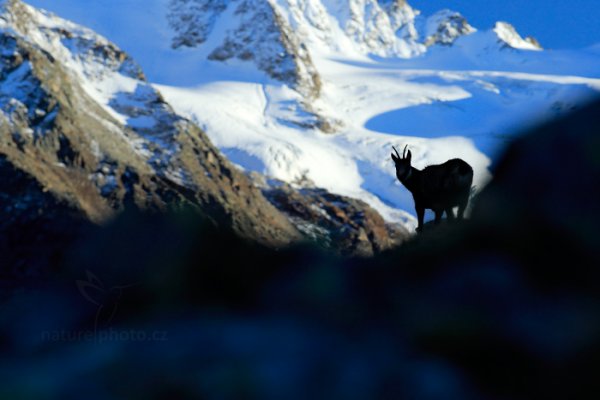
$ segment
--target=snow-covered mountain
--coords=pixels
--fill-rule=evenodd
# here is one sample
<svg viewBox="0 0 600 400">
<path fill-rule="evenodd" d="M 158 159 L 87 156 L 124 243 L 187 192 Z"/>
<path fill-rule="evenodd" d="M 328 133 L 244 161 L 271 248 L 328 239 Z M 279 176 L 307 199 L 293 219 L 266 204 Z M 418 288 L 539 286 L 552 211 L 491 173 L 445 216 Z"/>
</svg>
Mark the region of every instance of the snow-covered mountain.
<svg viewBox="0 0 600 400">
<path fill-rule="evenodd" d="M 410 144 L 418 167 L 459 156 L 475 166 L 476 184 L 481 187 L 490 176 L 488 169 L 496 153 L 515 131 L 570 110 L 600 89 L 599 57 L 585 52 L 544 51 L 534 38 L 522 38 L 509 23 L 499 22 L 489 30 L 476 30 L 460 13 L 444 9 L 431 16 L 423 16 L 405 1 L 361 0 L 297 0 L 235 1 L 173 0 L 169 1 L 169 24 L 173 31 L 174 58 L 192 52 L 214 61 L 198 63 L 198 71 L 211 71 L 211 78 L 189 87 L 159 87 L 176 110 L 201 124 L 215 143 L 237 164 L 289 182 L 311 182 L 334 192 L 364 199 L 389 219 L 411 224 L 412 202 L 409 193 L 396 182 L 389 154 L 392 145 Z M 252 65 L 265 74 L 243 75 Z M 272 72 L 276 65 L 287 73 Z"/>
<path fill-rule="evenodd" d="M 522 38 L 511 25 L 503 21 L 487 29 L 473 28 L 462 14 L 447 9 L 426 17 L 403 0 L 160 0 L 144 1 L 144 14 L 134 0 L 122 0 L 116 15 L 88 13 L 96 28 L 105 26 L 110 37 L 113 18 L 136 19 L 120 37 L 117 31 L 111 39 L 128 43 L 128 50 L 157 75 L 155 87 L 178 114 L 198 124 L 218 148 L 238 166 L 302 187 L 316 186 L 344 196 L 361 199 L 377 209 L 388 220 L 414 226 L 412 196 L 396 181 L 390 154 L 391 146 L 410 145 L 417 168 L 460 156 L 475 167 L 475 182 L 480 188 L 490 177 L 489 168 L 496 154 L 511 136 L 528 126 L 569 111 L 600 91 L 600 55 L 594 50 L 544 51 L 534 38 Z M 48 2 L 49 9 L 65 0 Z M 131 42 L 128 37 L 144 38 Z"/>
<path fill-rule="evenodd" d="M 234 58 L 250 61 L 267 74 L 315 97 L 319 96 L 320 82 L 312 58 L 332 54 L 342 57 L 367 55 L 384 57 L 411 58 L 423 55 L 431 45 L 452 45 L 460 37 L 477 32 L 463 16 L 450 10 L 442 10 L 427 19 L 403 0 L 169 0 L 168 23 L 175 33 L 172 42 L 173 48 L 188 47 L 194 48 L 203 47 L 208 59 L 224 61 Z M 537 50 L 542 49 L 534 38 L 523 39 L 509 23 L 499 22 L 493 31 L 499 44 L 517 49 Z"/>
<path fill-rule="evenodd" d="M 239 234 L 262 241 L 288 243 L 298 237 L 298 232 L 262 195 L 254 185 L 225 159 L 194 124 L 177 115 L 145 78 L 141 68 L 122 50 L 94 32 L 14 0 L 2 0 L 0 4 L 0 41 L 2 45 L 0 56 L 0 155 L 4 174 L 13 176 L 10 188 L 3 180 L 2 228 L 35 219 L 36 214 L 53 213 L 48 204 L 59 204 L 81 218 L 96 222 L 105 221 L 128 204 L 145 209 L 157 210 L 183 206 L 195 208 L 211 219 L 228 222 Z"/>
<path fill-rule="evenodd" d="M 105 38 L 88 29 L 27 5 L 18 0 L 1 0 L 0 6 L 0 177 L 0 248 L 7 243 L 6 238 L 16 235 L 22 250 L 10 251 L 17 256 L 6 265 L 25 265 L 52 262 L 52 257 L 44 256 L 38 249 L 61 245 L 60 236 L 74 237 L 82 224 L 104 223 L 126 208 L 154 211 L 178 209 L 189 209 L 218 225 L 233 229 L 240 236 L 271 246 L 281 246 L 307 239 L 316 239 L 327 247 L 346 254 L 369 255 L 396 245 L 408 235 L 404 227 L 387 224 L 377 212 L 363 202 L 322 191 L 300 191 L 256 174 L 245 174 L 229 162 L 213 145 L 202 130 L 190 120 L 176 114 L 160 93 L 147 80 L 140 66 L 126 53 Z M 36 258 L 28 260 L 23 253 Z"/>
</svg>

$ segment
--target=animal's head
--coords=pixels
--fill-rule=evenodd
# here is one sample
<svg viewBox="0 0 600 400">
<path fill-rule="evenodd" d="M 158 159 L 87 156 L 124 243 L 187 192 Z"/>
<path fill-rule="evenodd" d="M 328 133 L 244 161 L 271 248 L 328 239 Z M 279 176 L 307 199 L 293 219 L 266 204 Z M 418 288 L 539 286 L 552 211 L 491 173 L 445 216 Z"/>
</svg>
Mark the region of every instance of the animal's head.
<svg viewBox="0 0 600 400">
<path fill-rule="evenodd" d="M 407 149 L 408 145 L 406 145 L 403 152 L 403 154 L 401 157 L 397 150 L 394 146 L 392 146 L 396 154 L 391 153 L 391 157 L 395 164 L 396 172 L 398 178 L 405 177 L 411 169 L 411 151 Z"/>
</svg>

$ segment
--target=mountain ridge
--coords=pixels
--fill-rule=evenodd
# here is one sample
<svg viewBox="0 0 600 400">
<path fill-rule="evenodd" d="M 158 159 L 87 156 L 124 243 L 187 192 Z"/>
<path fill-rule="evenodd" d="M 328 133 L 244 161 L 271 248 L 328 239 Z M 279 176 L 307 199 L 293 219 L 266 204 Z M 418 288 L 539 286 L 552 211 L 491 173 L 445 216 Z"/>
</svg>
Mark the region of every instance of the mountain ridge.
<svg viewBox="0 0 600 400">
<path fill-rule="evenodd" d="M 387 164 L 391 147 L 409 145 L 418 152 L 417 167 L 443 162 L 450 158 L 461 157 L 474 166 L 476 186 L 482 188 L 490 178 L 489 167 L 495 154 L 518 129 L 519 124 L 531 125 L 556 116 L 583 103 L 599 89 L 598 75 L 593 70 L 593 57 L 575 52 L 544 51 L 534 38 L 522 38 L 510 23 L 499 22 L 488 30 L 477 30 L 457 11 L 443 10 L 430 16 L 423 16 L 406 1 L 354 0 L 350 1 L 324 0 L 286 1 L 273 0 L 262 2 L 285 20 L 266 19 L 256 30 L 284 25 L 294 27 L 293 32 L 306 49 L 321 83 L 318 96 L 305 97 L 298 79 L 279 81 L 267 72 L 242 78 L 244 71 L 252 68 L 261 57 L 260 46 L 250 57 L 239 54 L 221 62 L 198 62 L 197 67 L 210 72 L 211 79 L 184 88 L 166 84 L 157 86 L 178 111 L 204 126 L 215 143 L 239 165 L 291 183 L 303 181 L 305 176 L 317 186 L 339 194 L 362 199 L 372 205 L 387 219 L 414 228 L 414 213 L 408 194 L 396 185 L 392 166 Z M 238 20 L 227 17 L 227 8 L 214 19 L 215 32 L 205 31 L 207 40 L 174 53 L 173 57 L 208 54 L 223 41 L 223 33 L 235 35 Z M 173 12 L 169 22 L 176 30 L 188 25 Z M 171 0 L 171 10 L 179 4 L 209 4 L 201 0 L 186 2 Z M 228 111 L 228 105 L 239 107 L 241 112 Z M 233 1 L 228 6 L 232 11 L 241 2 Z M 327 165 L 327 169 L 315 167 L 315 162 Z M 334 135 L 331 140 L 322 133 Z"/>
<path fill-rule="evenodd" d="M 170 154 L 169 145 L 151 133 L 154 122 L 149 116 L 162 111 L 161 100 L 173 107 L 172 121 L 165 115 L 166 126 L 182 118 L 202 128 L 212 142 L 228 158 L 247 173 L 254 171 L 298 188 L 323 188 L 340 196 L 362 200 L 378 211 L 386 221 L 414 229 L 413 205 L 410 196 L 395 179 L 389 153 L 392 145 L 412 147 L 416 168 L 460 157 L 474 166 L 476 186 L 483 187 L 490 177 L 489 168 L 497 151 L 517 132 L 517 127 L 561 115 L 577 106 L 600 89 L 600 82 L 592 67 L 597 57 L 594 52 L 535 51 L 507 46 L 494 30 L 480 31 L 470 25 L 459 13 L 444 11 L 428 17 L 421 15 L 406 2 L 362 0 L 353 2 L 306 0 L 261 2 L 261 7 L 248 7 L 255 2 L 238 0 L 225 7 L 223 2 L 188 1 L 188 5 L 210 4 L 220 12 L 210 24 L 214 25 L 198 38 L 199 47 L 171 46 L 178 32 L 155 30 L 155 22 L 144 24 L 143 15 L 136 15 L 135 37 L 147 36 L 147 41 L 132 49 L 157 50 L 151 61 L 151 70 L 171 71 L 174 81 L 137 89 L 126 79 L 106 79 L 107 87 L 88 88 L 102 108 L 121 124 L 133 124 L 137 132 L 128 146 L 168 166 L 164 171 L 180 185 L 187 179 Z M 265 40 L 267 60 L 278 56 L 277 49 L 287 51 L 282 56 L 286 82 L 271 76 L 256 64 L 265 54 L 244 52 L 252 48 L 253 38 L 276 38 L 274 44 Z M 179 13 L 166 18 L 169 9 L 152 1 L 147 7 L 158 7 L 149 14 L 164 17 L 165 29 Z M 113 177 L 96 175 L 108 191 Z M 309 80 L 298 80 L 297 68 L 304 68 Z M 224 57 L 208 57 L 215 49 L 226 50 Z M 270 16 L 261 25 L 253 18 L 258 14 Z M 170 41 L 166 43 L 155 39 L 166 32 Z M 397 55 L 407 50 L 407 58 L 388 55 L 395 51 Z M 149 154 L 142 146 L 152 138 Z M 300 51 L 311 58 L 302 58 L 293 54 Z M 311 90 L 311 82 L 318 83 L 318 91 Z M 378 56 L 370 52 L 372 47 L 381 50 Z M 386 20 L 378 33 L 378 20 Z M 229 39 L 232 44 L 226 49 L 222 44 Z M 255 30 L 272 35 L 254 35 Z M 285 26 L 285 35 L 280 33 L 279 26 Z M 123 3 L 125 11 L 134 6 Z M 100 20 L 95 25 L 109 24 Z"/>
<path fill-rule="evenodd" d="M 0 41 L 4 44 L 0 59 L 0 150 L 2 174 L 15 176 L 0 207 L 6 214 L 1 233 L 25 231 L 35 235 L 35 231 L 26 230 L 25 225 L 42 219 L 49 236 L 70 237 L 78 225 L 106 223 L 119 213 L 132 208 L 151 212 L 190 209 L 215 224 L 234 231 L 242 237 L 272 247 L 279 247 L 313 238 L 299 231 L 291 217 L 276 208 L 248 176 L 230 163 L 193 122 L 175 113 L 160 93 L 147 80 L 141 68 L 130 56 L 108 40 L 87 29 L 31 7 L 17 0 L 10 0 L 2 4 L 0 19 Z M 406 236 L 399 227 L 395 228 L 376 218 L 357 221 L 345 238 L 333 241 L 330 246 L 340 253 L 367 255 L 398 244 Z M 361 227 L 380 225 L 386 234 L 375 237 L 359 237 Z M 13 218 L 10 214 L 15 206 L 21 211 Z M 318 227 L 322 221 L 307 221 Z M 358 207 L 369 213 L 367 204 Z M 28 264 L 28 258 L 14 262 Z M 74 222 L 71 230 L 66 220 Z M 23 240 L 25 248 L 31 244 Z M 54 232 L 53 223 L 60 232 Z"/>
<path fill-rule="evenodd" d="M 266 0 L 237 0 L 226 2 L 219 0 L 170 0 L 167 16 L 169 23 L 175 34 L 172 40 L 173 49 L 207 47 L 207 59 L 225 61 L 234 58 L 253 62 L 270 76 L 309 94 L 309 98 L 319 97 L 320 85 L 318 75 L 310 54 L 332 53 L 408 58 L 418 57 L 426 53 L 428 47 L 439 45 L 451 46 L 458 38 L 477 32 L 460 13 L 446 9 L 424 18 L 404 0 L 304 0 L 300 1 Z M 542 47 L 534 38 L 523 39 L 509 23 L 499 21 L 492 30 L 501 44 L 514 49 L 538 50 Z"/>
</svg>

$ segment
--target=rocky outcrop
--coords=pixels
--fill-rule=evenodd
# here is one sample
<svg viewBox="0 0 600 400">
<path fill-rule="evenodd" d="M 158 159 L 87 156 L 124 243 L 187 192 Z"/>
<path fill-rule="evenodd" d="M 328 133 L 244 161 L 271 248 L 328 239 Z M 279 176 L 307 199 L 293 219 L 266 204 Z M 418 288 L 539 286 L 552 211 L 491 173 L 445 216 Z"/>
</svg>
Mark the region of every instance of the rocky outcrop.
<svg viewBox="0 0 600 400">
<path fill-rule="evenodd" d="M 295 90 L 300 95 L 294 100 L 305 115 L 300 127 L 330 133 L 339 132 L 346 122 L 335 118 L 324 104 L 328 96 L 322 96 L 327 84 L 324 79 L 327 59 L 375 57 L 398 58 L 413 58 L 423 55 L 435 46 L 451 46 L 459 39 L 477 32 L 459 12 L 442 10 L 429 17 L 423 16 L 404 0 L 170 0 L 167 19 L 173 32 L 172 44 L 174 48 L 196 48 L 200 58 L 232 64 L 232 68 L 237 68 L 237 63 L 231 60 L 251 63 L 269 77 Z M 506 47 L 530 50 L 540 49 L 539 44 L 533 38 L 523 39 L 511 28 L 500 22 L 495 30 L 482 33 L 486 37 L 480 41 L 485 47 L 498 43 Z"/>
<path fill-rule="evenodd" d="M 520 34 L 516 30 L 513 25 L 506 22 L 497 22 L 493 30 L 502 46 L 515 49 L 530 50 L 538 51 L 543 49 L 538 40 L 532 37 L 522 38 Z"/>
<path fill-rule="evenodd" d="M 340 46 L 350 45 L 354 52 L 384 56 L 396 56 L 407 57 L 419 54 L 426 48 L 417 42 L 418 34 L 413 23 L 418 13 L 402 0 L 308 1 L 285 2 L 277 0 L 236 0 L 229 2 L 218 0 L 170 0 L 168 20 L 174 32 L 172 47 L 187 47 L 212 46 L 206 50 L 209 59 L 225 61 L 234 58 L 252 62 L 271 77 L 281 81 L 296 89 L 306 98 L 307 104 L 320 96 L 322 81 L 310 55 L 316 48 L 327 49 L 334 52 L 341 50 Z M 347 44 L 339 43 L 340 35 L 346 36 Z M 219 21 L 221 25 L 218 32 L 213 32 Z"/>
<path fill-rule="evenodd" d="M 256 0 L 237 0 L 230 2 L 207 0 L 171 0 L 169 4 L 168 22 L 175 33 L 172 43 L 173 48 L 186 47 L 196 47 L 205 43 L 211 34 L 217 21 L 223 16 L 227 23 L 226 30 L 210 42 L 213 47 L 208 50 L 207 59 L 215 61 L 225 61 L 235 59 L 254 63 L 258 69 L 262 70 L 270 77 L 286 84 L 298 91 L 302 97 L 301 107 L 314 117 L 309 128 L 318 128 L 325 132 L 332 132 L 340 122 L 321 116 L 311 103 L 321 95 L 322 83 L 321 78 L 312 60 L 311 55 L 305 43 L 295 30 L 295 24 L 285 17 L 274 1 Z"/>
<path fill-rule="evenodd" d="M 341 254 L 356 256 L 371 256 L 399 245 L 409 237 L 409 232 L 402 225 L 386 223 L 380 215 L 367 204 L 362 201 L 330 193 L 323 189 L 313 188 L 295 188 L 283 182 L 270 182 L 262 187 L 263 194 L 280 210 L 287 214 L 302 233 L 312 241 Z"/>
<path fill-rule="evenodd" d="M 271 77 L 286 83 L 297 89 L 309 99 L 318 97 L 321 89 L 321 81 L 306 46 L 300 42 L 292 27 L 271 2 L 262 0 L 238 0 L 231 2 L 208 0 L 193 0 L 189 1 L 174 0 L 170 2 L 168 18 L 170 25 L 175 32 L 173 47 L 195 47 L 205 42 L 211 33 L 218 18 L 226 12 L 232 23 L 226 31 L 224 36 L 217 41 L 217 45 L 209 51 L 208 59 L 224 61 L 234 58 L 246 61 L 253 61 L 257 67 L 265 72 Z"/>
<path fill-rule="evenodd" d="M 298 229 L 306 224 L 276 208 L 245 174 L 232 165 L 210 142 L 204 133 L 194 123 L 177 115 L 157 90 L 147 82 L 141 69 L 128 55 L 113 44 L 91 31 L 30 7 L 16 0 L 1 3 L 0 29 L 0 175 L 7 177 L 0 195 L 0 209 L 3 213 L 0 245 L 7 249 L 12 246 L 16 258 L 6 265 L 38 265 L 30 270 L 43 271 L 60 261 L 55 258 L 40 255 L 60 253 L 59 248 L 76 237 L 78 231 L 92 224 L 102 224 L 128 208 L 154 212 L 189 209 L 218 225 L 231 228 L 240 236 L 273 247 L 279 247 L 311 237 Z M 361 225 L 349 224 L 341 237 L 331 235 L 336 225 L 312 220 L 314 227 L 323 224 L 331 231 L 330 247 L 349 253 L 370 254 L 398 242 L 382 236 L 389 231 L 374 231 L 372 250 L 358 251 L 355 236 L 361 237 Z M 287 195 L 308 205 L 313 199 L 290 189 Z M 21 250 L 15 250 L 10 237 L 17 237 Z M 37 249 L 48 247 L 44 254 Z"/>
<path fill-rule="evenodd" d="M 242 236 L 267 244 L 278 246 L 300 239 L 300 235 L 290 222 L 268 202 L 246 177 L 224 158 L 197 126 L 175 114 L 159 93 L 146 81 L 141 70 L 133 60 L 113 44 L 90 31 L 36 10 L 16 0 L 3 2 L 0 19 L 2 50 L 0 61 L 0 152 L 7 164 L 37 181 L 43 192 L 53 196 L 91 221 L 103 222 L 128 205 L 147 210 L 163 210 L 174 207 L 192 207 L 217 222 L 229 225 Z"/>
<path fill-rule="evenodd" d="M 427 19 L 425 26 L 425 30 L 423 34 L 424 38 L 424 42 L 426 46 L 439 45 L 445 45 L 447 46 L 453 44 L 459 37 L 470 34 L 476 31 L 467 21 L 462 15 L 456 12 L 448 10 L 442 10 Z"/>
</svg>

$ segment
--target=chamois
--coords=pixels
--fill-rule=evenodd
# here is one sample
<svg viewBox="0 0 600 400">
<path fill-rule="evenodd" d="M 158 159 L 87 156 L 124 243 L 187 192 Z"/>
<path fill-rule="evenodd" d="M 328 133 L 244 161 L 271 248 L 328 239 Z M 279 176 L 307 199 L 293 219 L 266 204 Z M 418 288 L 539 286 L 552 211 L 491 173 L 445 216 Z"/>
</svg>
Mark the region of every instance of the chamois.
<svg viewBox="0 0 600 400">
<path fill-rule="evenodd" d="M 397 179 L 412 193 L 418 220 L 417 232 L 422 231 L 425 208 L 434 211 L 436 225 L 440 222 L 443 212 L 446 212 L 448 220 L 454 220 L 453 208 L 458 205 L 458 218 L 462 219 L 469 200 L 473 175 L 473 168 L 462 159 L 452 159 L 442 164 L 428 166 L 421 171 L 411 166 L 411 151 L 405 146 L 402 158 L 396 148 L 392 146 L 396 154 L 391 156 L 395 164 Z"/>
</svg>

